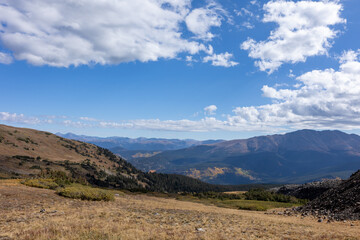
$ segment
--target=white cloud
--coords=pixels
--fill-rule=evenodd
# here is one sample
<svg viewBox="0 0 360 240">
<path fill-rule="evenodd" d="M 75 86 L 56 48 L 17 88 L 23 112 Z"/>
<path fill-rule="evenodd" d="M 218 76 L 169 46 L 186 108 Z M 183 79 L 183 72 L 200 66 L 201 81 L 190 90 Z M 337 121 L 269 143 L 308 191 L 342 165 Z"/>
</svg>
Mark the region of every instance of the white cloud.
<svg viewBox="0 0 360 240">
<path fill-rule="evenodd" d="M 169 131 L 192 132 L 203 132 L 221 130 L 226 130 L 224 129 L 230 130 L 231 127 L 226 125 L 226 123 L 215 118 L 211 117 L 206 117 L 202 119 L 197 121 L 185 119 L 179 120 L 167 120 L 151 119 L 133 120 L 126 122 L 122 123 L 112 122 L 104 122 L 100 123 L 102 127 L 112 128 L 133 129 L 158 130 L 161 131 Z"/>
<path fill-rule="evenodd" d="M 255 26 L 249 22 L 244 22 L 243 24 L 242 22 L 242 26 L 248 29 L 253 29 Z"/>
<path fill-rule="evenodd" d="M 13 62 L 13 60 L 11 56 L 12 55 L 10 55 L 6 53 L 0 52 L 0 64 L 9 64 Z"/>
<path fill-rule="evenodd" d="M 209 115 L 213 115 L 216 114 L 217 106 L 215 105 L 210 105 L 204 108 L 205 114 Z"/>
<path fill-rule="evenodd" d="M 186 61 L 189 62 L 193 62 L 194 61 L 192 56 L 186 56 Z"/>
<path fill-rule="evenodd" d="M 231 67 L 234 66 L 238 65 L 238 63 L 230 60 L 233 56 L 234 55 L 227 52 L 224 53 L 218 54 L 213 54 L 209 56 L 207 56 L 203 58 L 203 62 L 208 62 L 210 61 L 213 66 Z"/>
<path fill-rule="evenodd" d="M 60 124 L 62 124 L 66 126 L 74 127 L 78 128 L 93 127 L 95 126 L 93 124 L 85 123 L 81 121 L 63 120 L 65 121 L 60 122 Z"/>
<path fill-rule="evenodd" d="M 81 0 L 77 1 L 69 0 L 58 1 L 36 0 L 32 1 L 24 0 L 3 0 L 0 6 L 0 38 L 2 44 L 13 56 L 17 60 L 24 60 L 34 65 L 47 65 L 59 67 L 77 66 L 84 64 L 116 64 L 124 62 L 139 61 L 144 62 L 157 60 L 161 58 L 176 58 L 179 53 L 187 53 L 191 55 L 208 50 L 201 42 L 193 39 L 185 39 L 182 34 L 182 24 L 186 22 L 190 30 L 201 38 L 211 38 L 212 34 L 209 31 L 212 26 L 220 26 L 222 17 L 218 14 L 223 10 L 216 5 L 211 4 L 205 8 L 198 8 L 191 12 L 191 0 L 180 1 L 176 0 L 120 0 L 116 1 L 108 0 Z"/>
<path fill-rule="evenodd" d="M 85 121 L 99 121 L 97 119 L 89 117 L 81 117 L 78 119 Z"/>
<path fill-rule="evenodd" d="M 339 62 L 341 63 L 352 62 L 356 61 L 360 53 L 360 48 L 358 51 L 354 51 L 352 50 L 343 52 L 343 53 L 339 58 Z"/>
<path fill-rule="evenodd" d="M 10 123 L 14 123 L 29 124 L 37 124 L 41 123 L 41 120 L 35 117 L 26 117 L 25 115 L 21 114 L 5 112 L 0 112 L 0 120 L 3 121 Z"/>
<path fill-rule="evenodd" d="M 337 31 L 331 28 L 333 25 L 346 22 L 340 16 L 342 5 L 336 1 L 320 0 L 322 1 L 298 1 L 298 2 L 278 0 L 273 0 L 264 5 L 264 10 L 266 13 L 263 18 L 263 22 L 274 22 L 278 24 L 278 28 L 271 32 L 269 38 L 265 41 L 257 42 L 250 38 L 241 45 L 241 48 L 249 51 L 249 57 L 256 59 L 255 65 L 259 67 L 261 71 L 267 71 L 271 73 L 280 67 L 283 63 L 290 63 L 305 62 L 307 57 L 326 54 L 331 44 L 330 40 L 337 36 Z"/>
<path fill-rule="evenodd" d="M 335 70 L 331 68 L 323 70 L 314 70 L 297 77 L 299 83 L 295 89 L 290 88 L 278 90 L 272 87 L 264 86 L 262 89 L 264 96 L 273 99 L 274 103 L 255 107 L 239 107 L 234 110 L 236 116 L 231 117 L 235 120 L 241 122 L 248 122 L 253 125 L 262 126 L 287 126 L 295 128 L 330 128 L 349 129 L 360 128 L 360 63 L 358 58 L 360 51 L 348 51 L 341 57 L 339 70 Z"/>
<path fill-rule="evenodd" d="M 199 38 L 205 40 L 211 40 L 214 36 L 210 31 L 211 27 L 220 27 L 223 19 L 224 19 L 223 15 L 225 14 L 224 10 L 215 3 L 211 3 L 205 8 L 198 8 L 191 11 L 185 20 L 188 30 L 195 34 Z"/>
<path fill-rule="evenodd" d="M 234 11 L 237 16 L 245 16 L 247 15 L 251 17 L 255 15 L 252 13 L 252 12 L 245 8 L 241 8 L 240 10 L 236 10 L 236 8 Z"/>
</svg>

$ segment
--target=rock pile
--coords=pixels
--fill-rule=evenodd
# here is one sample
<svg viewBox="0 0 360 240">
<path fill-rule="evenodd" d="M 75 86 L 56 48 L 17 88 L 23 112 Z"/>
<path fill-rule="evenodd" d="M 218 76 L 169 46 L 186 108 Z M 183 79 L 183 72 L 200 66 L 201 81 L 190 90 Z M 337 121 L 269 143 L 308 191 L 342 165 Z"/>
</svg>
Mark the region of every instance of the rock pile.
<svg viewBox="0 0 360 240">
<path fill-rule="evenodd" d="M 298 207 L 295 211 L 299 212 L 303 216 L 307 216 L 309 215 L 316 216 L 322 219 L 327 219 L 328 221 L 337 220 L 335 221 L 354 220 L 360 220 L 360 170 L 350 176 L 349 180 L 344 181 L 337 186 L 328 190 L 318 197 L 302 207 Z"/>
<path fill-rule="evenodd" d="M 322 194 L 330 189 L 338 186 L 338 185 L 342 183 L 342 179 L 336 178 L 338 179 L 327 179 L 320 181 L 312 182 L 300 185 L 293 184 L 291 185 L 285 185 L 277 189 L 273 190 L 277 192 L 276 193 L 293 196 L 297 198 L 304 199 L 312 200 L 318 197 Z"/>
</svg>

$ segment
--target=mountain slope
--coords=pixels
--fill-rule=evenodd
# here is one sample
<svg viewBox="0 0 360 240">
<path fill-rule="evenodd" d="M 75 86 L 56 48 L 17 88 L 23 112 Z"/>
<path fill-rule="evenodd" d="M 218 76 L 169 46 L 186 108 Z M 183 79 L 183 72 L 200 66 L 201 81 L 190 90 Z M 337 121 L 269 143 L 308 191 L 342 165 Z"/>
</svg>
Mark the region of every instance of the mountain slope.
<svg viewBox="0 0 360 240">
<path fill-rule="evenodd" d="M 137 158 L 129 161 L 142 170 L 157 170 L 158 172 L 177 173 L 186 175 L 201 179 L 208 182 L 220 184 L 236 184 L 254 182 L 299 183 L 326 177 L 347 177 L 353 172 L 360 168 L 360 136 L 345 133 L 338 131 L 323 131 L 302 130 L 286 134 L 256 137 L 250 139 L 226 141 L 218 143 L 198 146 L 172 151 L 167 151 L 148 158 Z"/>
<path fill-rule="evenodd" d="M 139 171 L 121 158 L 111 153 L 109 150 L 101 148 L 92 144 L 66 139 L 47 132 L 43 132 L 30 129 L 18 128 L 2 125 L 0 125 L 0 174 L 4 177 L 35 175 L 45 171 L 62 171 L 67 173 L 73 177 L 78 177 L 85 178 L 89 181 L 100 181 L 109 176 L 119 176 L 125 180 L 118 187 L 135 188 L 145 187 L 147 183 L 138 179 Z"/>
<path fill-rule="evenodd" d="M 136 190 L 165 191 L 169 192 L 190 191 L 197 192 L 214 190 L 219 191 L 223 189 L 219 186 L 212 185 L 185 176 L 164 174 L 150 174 L 139 171 L 129 163 L 120 157 L 115 155 L 108 150 L 92 144 L 66 139 L 47 132 L 44 132 L 31 129 L 18 128 L 2 125 L 0 125 L 0 178 L 22 177 L 35 176 L 41 174 L 47 174 L 53 171 L 61 171 L 74 178 L 85 180 L 95 185 Z"/>
</svg>

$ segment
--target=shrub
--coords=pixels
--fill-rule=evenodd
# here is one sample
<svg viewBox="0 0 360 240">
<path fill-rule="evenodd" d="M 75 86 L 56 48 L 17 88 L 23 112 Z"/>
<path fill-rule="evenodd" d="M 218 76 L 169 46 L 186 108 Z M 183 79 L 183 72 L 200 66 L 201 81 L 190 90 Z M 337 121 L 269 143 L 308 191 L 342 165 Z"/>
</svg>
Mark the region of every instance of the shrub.
<svg viewBox="0 0 360 240">
<path fill-rule="evenodd" d="M 267 191 L 263 189 L 252 189 L 250 190 L 244 194 L 246 200 L 251 200 L 270 201 L 278 202 L 291 203 L 303 203 L 300 200 L 292 196 L 285 195 L 281 194 L 278 194 L 273 192 Z"/>
<path fill-rule="evenodd" d="M 54 171 L 50 170 L 49 172 L 47 169 L 46 173 L 44 170 L 40 175 L 41 177 L 47 179 L 53 179 L 54 182 L 58 184 L 58 186 L 63 187 L 67 185 L 69 185 L 75 182 L 75 180 L 67 175 L 65 172 L 59 171 Z"/>
<path fill-rule="evenodd" d="M 64 188 L 60 188 L 57 190 L 57 194 L 58 194 L 65 197 L 84 200 L 100 201 L 102 200 L 107 201 L 114 200 L 114 195 L 111 191 L 98 188 L 94 188 L 89 186 L 85 186 L 80 184 L 73 184 L 69 186 L 65 186 Z"/>
<path fill-rule="evenodd" d="M 33 187 L 43 188 L 48 189 L 55 189 L 59 187 L 59 186 L 55 181 L 54 179 L 28 179 L 21 182 L 21 183 L 28 186 Z"/>
</svg>

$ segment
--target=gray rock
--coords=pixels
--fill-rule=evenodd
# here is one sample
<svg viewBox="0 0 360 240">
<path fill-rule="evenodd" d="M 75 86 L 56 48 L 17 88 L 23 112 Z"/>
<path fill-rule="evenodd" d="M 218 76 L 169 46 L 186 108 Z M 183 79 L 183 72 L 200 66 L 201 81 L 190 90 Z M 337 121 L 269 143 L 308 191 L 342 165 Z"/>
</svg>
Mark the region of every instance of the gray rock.
<svg viewBox="0 0 360 240">
<path fill-rule="evenodd" d="M 313 200 L 314 199 L 319 196 L 326 191 L 339 185 L 342 181 L 341 179 L 323 179 L 325 180 L 307 183 L 301 185 L 297 184 L 285 185 L 279 188 L 277 188 L 271 189 L 277 193 L 286 195 L 295 196 L 296 198 Z"/>
<path fill-rule="evenodd" d="M 309 202 L 305 205 L 298 208 L 296 211 L 305 215 L 307 214 L 319 217 L 325 216 L 329 219 L 339 221 L 345 221 L 360 220 L 360 207 L 358 203 L 360 202 L 360 170 L 355 173 L 347 180 L 343 181 L 338 185 L 330 189 L 319 196 L 315 199 Z"/>
</svg>

